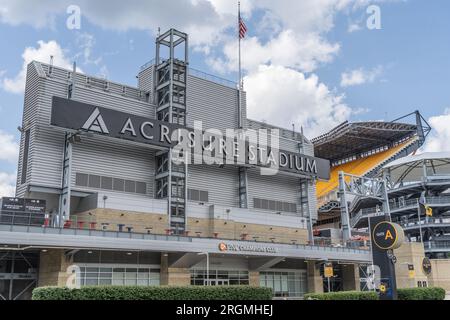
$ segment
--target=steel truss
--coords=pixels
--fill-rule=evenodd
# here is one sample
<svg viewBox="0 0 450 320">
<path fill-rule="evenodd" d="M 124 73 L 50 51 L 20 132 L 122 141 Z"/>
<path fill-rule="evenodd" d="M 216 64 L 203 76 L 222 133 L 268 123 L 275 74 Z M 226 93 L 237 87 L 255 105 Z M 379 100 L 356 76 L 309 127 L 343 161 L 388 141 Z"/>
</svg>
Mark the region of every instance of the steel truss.
<svg viewBox="0 0 450 320">
<path fill-rule="evenodd" d="M 341 171 L 339 174 L 339 193 L 338 191 L 341 207 L 341 218 L 343 233 L 343 240 L 345 242 L 351 239 L 351 230 L 348 195 L 352 195 L 356 197 L 361 197 L 379 200 L 382 204 L 384 214 L 390 218 L 389 198 L 387 192 L 386 182 L 385 178 L 369 178 L 347 174 Z"/>
<path fill-rule="evenodd" d="M 157 110 L 157 119 L 165 122 L 186 126 L 186 103 L 188 64 L 188 35 L 171 28 L 170 30 L 157 37 L 156 44 L 155 89 L 155 95 Z M 187 160 L 184 165 L 174 165 L 172 162 L 172 150 L 168 150 L 170 151 L 157 153 L 156 158 L 157 165 L 156 186 L 156 194 L 158 198 L 167 198 L 168 202 L 168 208 L 169 224 L 168 229 L 171 233 L 178 234 L 185 234 L 187 221 L 186 214 L 187 197 L 188 193 L 187 178 L 188 165 L 187 167 Z M 169 50 L 169 56 L 165 58 L 161 58 L 161 52 L 164 47 Z M 176 52 L 176 48 L 181 48 L 183 57 L 177 57 Z"/>
</svg>

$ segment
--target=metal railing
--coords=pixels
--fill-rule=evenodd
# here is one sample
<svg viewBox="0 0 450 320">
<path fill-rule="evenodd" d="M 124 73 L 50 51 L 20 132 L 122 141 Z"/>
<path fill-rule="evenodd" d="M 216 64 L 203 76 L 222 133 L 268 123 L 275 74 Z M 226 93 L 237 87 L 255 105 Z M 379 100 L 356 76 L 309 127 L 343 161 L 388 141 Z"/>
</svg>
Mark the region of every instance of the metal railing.
<svg viewBox="0 0 450 320">
<path fill-rule="evenodd" d="M 186 231 L 181 234 L 175 234 L 173 229 L 168 228 L 167 223 L 162 222 L 150 222 L 147 224 L 139 224 L 127 223 L 119 219 L 109 219 L 106 221 L 97 221 L 96 217 L 87 215 L 82 217 L 72 216 L 70 220 L 65 221 L 63 227 L 56 226 L 55 218 L 48 214 L 41 214 L 21 212 L 0 212 L 0 225 L 8 226 L 12 231 L 14 227 L 25 227 L 25 230 L 40 230 L 44 233 L 52 233 L 77 235 L 108 236 L 118 238 L 149 239 L 159 240 L 163 239 L 181 241 L 180 239 L 188 239 L 199 238 L 229 240 L 252 242 L 281 244 L 294 245 L 298 247 L 309 247 L 322 248 L 319 250 L 327 250 L 323 247 L 328 247 L 332 252 L 337 249 L 366 250 L 366 245 L 357 241 L 351 241 L 348 243 L 334 243 L 318 242 L 313 246 L 308 242 L 304 244 L 306 235 L 299 233 L 286 234 L 286 232 L 270 230 L 271 228 L 276 229 L 276 227 L 267 226 L 267 232 L 261 232 L 247 231 L 245 227 L 238 228 L 216 227 L 212 233 L 208 228 L 197 226 L 191 224 Z"/>
<path fill-rule="evenodd" d="M 418 199 L 409 199 L 404 201 L 390 202 L 390 207 L 391 211 L 397 210 L 400 209 L 413 208 L 418 206 Z"/>
<path fill-rule="evenodd" d="M 425 217 L 425 218 L 418 220 L 420 219 L 412 219 L 396 221 L 396 223 L 400 224 L 402 227 L 407 228 L 422 226 L 433 225 L 437 225 L 435 224 L 442 225 L 449 225 L 450 227 L 450 217 L 448 218 L 441 218 L 443 217 L 437 218 L 429 217 Z"/>
<path fill-rule="evenodd" d="M 223 78 L 204 72 L 197 69 L 191 68 L 189 66 L 188 70 L 188 74 L 195 77 L 206 80 L 229 87 L 234 89 L 238 89 L 238 84 L 236 82 Z M 154 58 L 148 62 L 141 67 L 140 70 L 142 71 L 146 69 L 155 64 L 156 59 Z M 160 59 L 160 63 L 161 62 L 165 61 L 162 59 Z"/>
<path fill-rule="evenodd" d="M 424 242 L 424 248 L 426 252 L 427 250 L 428 249 L 435 250 L 450 251 L 450 241 L 427 241 L 429 242 Z"/>
<path fill-rule="evenodd" d="M 402 201 L 390 202 L 390 210 L 393 211 L 418 208 L 419 204 L 419 199 L 410 199 Z M 363 218 L 366 218 L 378 212 L 377 206 L 373 208 L 363 209 L 358 212 L 355 216 L 351 218 L 350 223 L 353 228 L 359 220 Z M 429 205 L 444 205 L 448 204 L 450 207 L 450 196 L 446 195 L 445 196 L 429 197 L 425 197 L 425 203 Z M 413 221 L 412 219 L 408 221 Z"/>
</svg>

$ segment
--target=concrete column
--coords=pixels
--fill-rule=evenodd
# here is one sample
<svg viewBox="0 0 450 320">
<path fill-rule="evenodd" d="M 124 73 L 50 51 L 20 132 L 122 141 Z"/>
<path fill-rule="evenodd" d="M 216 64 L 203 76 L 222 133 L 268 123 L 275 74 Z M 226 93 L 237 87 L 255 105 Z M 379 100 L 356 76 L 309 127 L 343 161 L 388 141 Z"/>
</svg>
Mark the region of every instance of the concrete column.
<svg viewBox="0 0 450 320">
<path fill-rule="evenodd" d="M 41 252 L 40 257 L 39 272 L 38 287 L 47 286 L 55 286 L 64 287 L 70 274 L 67 274 L 67 268 L 73 263 L 65 254 L 65 250 L 49 250 L 46 252 Z"/>
<path fill-rule="evenodd" d="M 168 254 L 162 253 L 161 253 L 160 272 L 160 284 L 161 286 L 168 285 Z"/>
<path fill-rule="evenodd" d="M 360 291 L 360 283 L 359 270 L 359 266 L 354 264 L 350 265 L 343 265 L 342 268 L 342 272 L 343 290 L 346 291 Z"/>
<path fill-rule="evenodd" d="M 249 271 L 249 285 L 252 286 L 259 287 L 260 285 L 260 273 L 257 271 Z"/>
<path fill-rule="evenodd" d="M 316 265 L 316 261 L 307 261 L 307 281 L 308 293 L 323 293 L 323 279 L 321 275 L 320 274 L 320 265 Z"/>
<path fill-rule="evenodd" d="M 190 286 L 191 282 L 190 268 L 170 268 L 168 261 L 169 256 L 167 254 L 161 253 L 160 282 L 161 285 L 178 286 Z"/>
<path fill-rule="evenodd" d="M 397 288 L 412 288 L 417 287 L 417 282 L 419 281 L 423 282 L 428 280 L 426 275 L 422 272 L 422 262 L 425 255 L 423 244 L 419 242 L 412 242 L 410 243 L 404 242 L 399 249 L 394 250 L 394 253 L 397 258 L 397 262 L 395 265 L 395 269 L 397 285 Z M 408 265 L 413 265 L 414 269 L 414 277 L 412 278 L 409 277 L 409 272 Z"/>
</svg>

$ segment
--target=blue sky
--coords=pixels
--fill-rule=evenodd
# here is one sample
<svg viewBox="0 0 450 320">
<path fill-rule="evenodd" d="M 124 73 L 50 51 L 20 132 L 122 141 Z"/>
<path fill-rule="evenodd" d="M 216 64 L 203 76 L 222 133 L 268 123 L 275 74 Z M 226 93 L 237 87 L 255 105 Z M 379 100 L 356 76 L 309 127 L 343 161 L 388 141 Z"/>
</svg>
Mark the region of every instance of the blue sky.
<svg viewBox="0 0 450 320">
<path fill-rule="evenodd" d="M 242 2 L 242 13 L 249 30 L 243 46 L 244 83 L 248 95 L 249 113 L 252 118 L 269 121 L 285 127 L 303 126 L 307 136 L 312 137 L 330 129 L 344 120 L 388 120 L 419 109 L 435 128 L 426 151 L 450 150 L 450 130 L 447 125 L 450 120 L 450 18 L 450 2 L 446 0 L 378 0 L 314 0 L 292 1 L 249 0 Z M 173 26 L 189 33 L 191 40 L 190 66 L 232 80 L 237 78 L 236 1 L 225 0 L 128 1 L 126 6 L 120 0 L 104 1 L 73 0 L 69 1 L 36 0 L 32 2 L 23 0 L 0 0 L 0 37 L 2 41 L 0 65 L 0 195 L 10 194 L 13 189 L 17 157 L 18 127 L 21 123 L 23 100 L 21 72 L 25 58 L 46 57 L 44 62 L 48 62 L 51 54 L 55 55 L 55 65 L 68 66 L 75 60 L 84 73 L 102 75 L 113 81 L 134 85 L 139 67 L 154 57 L 154 38 L 158 27 L 165 29 Z M 66 27 L 67 7 L 73 3 L 81 9 L 81 30 L 71 30 Z M 380 10 L 381 30 L 368 30 L 366 21 L 371 15 L 365 12 L 370 5 L 376 5 Z"/>
</svg>

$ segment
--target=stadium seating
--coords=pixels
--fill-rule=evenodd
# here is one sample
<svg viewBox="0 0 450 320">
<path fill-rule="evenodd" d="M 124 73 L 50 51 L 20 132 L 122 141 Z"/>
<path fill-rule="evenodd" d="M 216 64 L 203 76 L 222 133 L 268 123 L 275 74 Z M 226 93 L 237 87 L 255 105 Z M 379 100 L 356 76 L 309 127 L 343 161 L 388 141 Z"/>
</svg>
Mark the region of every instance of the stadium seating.
<svg viewBox="0 0 450 320">
<path fill-rule="evenodd" d="M 331 169 L 330 180 L 328 181 L 318 181 L 316 185 L 316 192 L 318 200 L 338 188 L 339 182 L 339 171 L 359 176 L 363 176 L 384 163 L 401 151 L 414 141 L 409 140 L 389 149 L 366 157 L 362 158 L 343 164 L 336 166 Z"/>
</svg>

